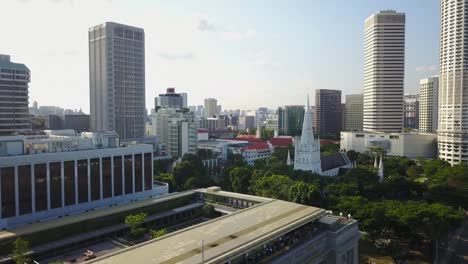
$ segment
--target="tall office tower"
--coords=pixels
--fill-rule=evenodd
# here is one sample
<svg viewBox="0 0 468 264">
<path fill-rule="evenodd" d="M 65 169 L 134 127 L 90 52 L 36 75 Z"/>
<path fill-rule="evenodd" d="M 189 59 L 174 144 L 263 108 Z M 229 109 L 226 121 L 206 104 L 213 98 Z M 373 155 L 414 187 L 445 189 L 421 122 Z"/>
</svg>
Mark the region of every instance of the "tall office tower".
<svg viewBox="0 0 468 264">
<path fill-rule="evenodd" d="M 9 55 L 4 55 L 0 54 L 0 131 L 0 135 L 7 135 L 17 131 L 23 131 L 30 128 L 29 112 L 28 91 L 30 79 L 30 70 L 23 64 L 15 63 L 11 62 Z"/>
<path fill-rule="evenodd" d="M 315 104 L 316 108 L 315 121 L 315 125 L 316 131 L 320 134 L 324 135 L 329 134 L 335 134 L 340 132 L 342 128 L 342 117 L 341 94 L 341 90 L 317 89 L 319 90 L 315 90 Z"/>
<path fill-rule="evenodd" d="M 291 105 L 289 106 L 279 107 L 277 111 L 278 119 L 278 131 L 280 135 L 296 136 L 300 136 L 302 131 L 302 125 L 304 118 L 305 111 L 303 105 Z"/>
<path fill-rule="evenodd" d="M 468 42 L 465 41 L 468 36 L 468 30 L 466 27 L 466 21 L 468 18 L 468 1 L 464 0 L 441 0 L 440 62 L 439 73 L 439 99 L 438 142 L 439 158 L 448 161 L 453 165 L 468 162 L 468 67 L 466 67 L 468 63 Z"/>
<path fill-rule="evenodd" d="M 403 108 L 404 124 L 404 128 L 418 129 L 419 127 L 419 96 L 417 93 L 416 95 L 412 94 L 407 94 L 409 95 L 404 95 L 404 104 Z"/>
<path fill-rule="evenodd" d="M 372 15 L 366 19 L 364 28 L 365 34 L 364 60 L 363 127 L 364 131 L 370 131 L 401 132 L 403 125 L 403 100 L 404 78 L 404 60 L 405 38 L 405 14 L 392 11 L 382 11 Z"/>
<path fill-rule="evenodd" d="M 345 111 L 345 130 L 352 131 L 363 131 L 363 94 L 351 94 L 346 96 Z"/>
<path fill-rule="evenodd" d="M 155 111 L 157 112 L 158 108 L 184 108 L 184 99 L 183 95 L 175 92 L 175 88 L 167 88 L 166 93 L 167 94 L 159 94 L 159 96 L 155 98 Z M 186 92 L 185 94 L 185 98 L 187 96 Z M 185 108 L 187 107 L 186 105 Z"/>
<path fill-rule="evenodd" d="M 111 22 L 107 22 L 89 29 L 89 63 L 90 85 L 90 114 L 91 130 L 96 131 L 116 131 L 123 142 L 137 140 L 145 135 L 145 45 L 143 29 Z"/>
<path fill-rule="evenodd" d="M 420 80 L 419 109 L 419 132 L 430 132 L 435 133 L 437 129 L 438 121 L 438 98 L 439 80 L 438 76 L 431 77 Z"/>
<path fill-rule="evenodd" d="M 185 93 L 180 93 L 180 96 L 181 94 L 183 100 L 182 101 L 183 108 L 188 108 L 188 94 L 184 92 Z"/>
<path fill-rule="evenodd" d="M 213 98 L 206 98 L 204 101 L 204 117 L 209 118 L 207 117 L 212 117 L 216 115 L 217 115 L 218 108 L 217 107 L 217 100 Z"/>
</svg>

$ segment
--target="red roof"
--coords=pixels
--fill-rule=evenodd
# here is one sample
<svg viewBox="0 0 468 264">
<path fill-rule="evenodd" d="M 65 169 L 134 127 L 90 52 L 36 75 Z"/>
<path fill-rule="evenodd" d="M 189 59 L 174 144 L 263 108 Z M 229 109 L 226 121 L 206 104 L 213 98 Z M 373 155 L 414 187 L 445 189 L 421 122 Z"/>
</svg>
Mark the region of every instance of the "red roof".
<svg viewBox="0 0 468 264">
<path fill-rule="evenodd" d="M 320 139 L 320 143 L 323 144 L 340 144 L 340 141 L 329 139 Z"/>
<path fill-rule="evenodd" d="M 261 142 L 250 142 L 252 143 L 248 146 L 241 148 L 241 151 L 250 150 L 258 150 L 269 149 L 269 147 L 267 143 Z"/>
<path fill-rule="evenodd" d="M 197 131 L 197 133 L 208 133 L 208 129 L 200 128 L 198 128 Z"/>
<path fill-rule="evenodd" d="M 288 146 L 293 144 L 293 138 L 291 137 L 274 137 L 269 139 L 270 144 L 274 146 L 275 147 L 288 147 Z"/>
<path fill-rule="evenodd" d="M 235 138 L 231 140 L 246 141 L 251 143 L 254 142 L 261 142 L 265 143 L 267 142 L 261 139 L 256 137 L 257 136 L 247 135 L 240 135 Z"/>
</svg>

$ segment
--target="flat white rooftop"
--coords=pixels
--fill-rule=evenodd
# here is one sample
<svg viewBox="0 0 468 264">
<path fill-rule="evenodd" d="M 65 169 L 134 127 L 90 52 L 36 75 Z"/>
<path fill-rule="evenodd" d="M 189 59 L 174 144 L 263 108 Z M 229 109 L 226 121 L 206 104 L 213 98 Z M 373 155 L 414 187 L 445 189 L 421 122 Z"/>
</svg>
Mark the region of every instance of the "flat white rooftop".
<svg viewBox="0 0 468 264">
<path fill-rule="evenodd" d="M 270 239 L 292 230 L 325 214 L 325 210 L 318 208 L 277 200 L 271 200 L 238 212 L 203 223 L 139 245 L 134 246 L 94 260 L 90 262 L 103 264 L 112 263 L 159 263 L 163 264 L 182 263 L 202 263 L 202 255 L 201 251 L 202 241 L 204 241 L 204 263 L 216 263 L 239 254 Z"/>
</svg>

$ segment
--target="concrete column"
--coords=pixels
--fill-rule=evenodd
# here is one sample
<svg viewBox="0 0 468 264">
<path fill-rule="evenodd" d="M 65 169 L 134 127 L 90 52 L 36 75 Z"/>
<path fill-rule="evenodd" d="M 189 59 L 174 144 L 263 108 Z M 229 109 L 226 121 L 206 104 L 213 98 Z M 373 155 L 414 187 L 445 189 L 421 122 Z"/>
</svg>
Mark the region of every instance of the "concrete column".
<svg viewBox="0 0 468 264">
<path fill-rule="evenodd" d="M 133 184 L 132 184 L 133 186 L 132 193 L 135 193 L 135 156 L 136 155 L 132 154 L 132 178 Z"/>
<path fill-rule="evenodd" d="M 102 166 L 102 157 L 99 157 L 99 169 L 100 185 L 100 200 L 104 199 L 103 198 L 103 183 Z"/>
<path fill-rule="evenodd" d="M 77 206 L 78 202 L 78 160 L 74 160 L 74 168 L 75 184 L 75 203 Z"/>
<path fill-rule="evenodd" d="M 35 202 L 35 168 L 34 164 L 31 164 L 31 189 L 32 205 L 32 209 L 33 219 L 35 214 L 36 209 Z"/>
<path fill-rule="evenodd" d="M 87 162 L 87 167 L 88 189 L 88 202 L 92 201 L 91 200 L 91 175 L 90 171 L 91 173 L 91 167 L 90 160 L 88 157 Z"/>
<path fill-rule="evenodd" d="M 15 166 L 14 169 L 14 175 L 15 193 L 15 214 L 18 218 L 19 214 L 19 187 L 18 166 Z"/>
<path fill-rule="evenodd" d="M 115 189 L 114 182 L 114 158 L 113 156 L 109 157 L 111 158 L 111 187 L 112 185 L 111 192 L 111 196 L 114 197 L 114 187 Z"/>
<path fill-rule="evenodd" d="M 51 208 L 50 185 L 51 184 L 50 179 L 50 164 L 48 161 L 46 164 L 46 168 L 47 174 L 46 172 L 47 186 L 47 207 L 49 211 Z"/>
<path fill-rule="evenodd" d="M 64 169 L 64 162 L 62 159 L 61 164 L 61 194 L 62 204 L 61 206 L 62 208 L 65 207 L 65 186 Z"/>
</svg>

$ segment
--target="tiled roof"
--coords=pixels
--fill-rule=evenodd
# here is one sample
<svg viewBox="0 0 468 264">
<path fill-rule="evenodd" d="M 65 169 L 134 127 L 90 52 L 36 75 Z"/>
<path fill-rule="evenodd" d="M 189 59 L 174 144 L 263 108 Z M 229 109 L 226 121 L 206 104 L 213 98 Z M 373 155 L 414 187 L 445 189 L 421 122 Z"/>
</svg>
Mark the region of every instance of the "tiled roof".
<svg viewBox="0 0 468 264">
<path fill-rule="evenodd" d="M 293 138 L 291 137 L 280 137 L 282 138 L 276 137 L 274 137 L 269 139 L 270 144 L 274 146 L 275 147 L 286 147 L 293 144 Z"/>
</svg>

